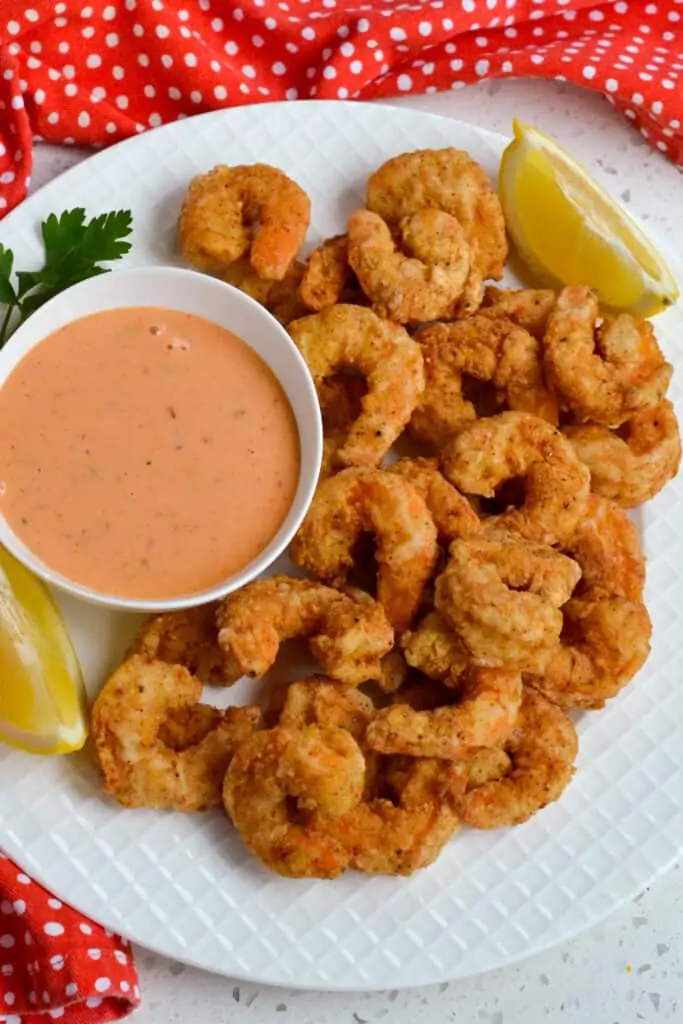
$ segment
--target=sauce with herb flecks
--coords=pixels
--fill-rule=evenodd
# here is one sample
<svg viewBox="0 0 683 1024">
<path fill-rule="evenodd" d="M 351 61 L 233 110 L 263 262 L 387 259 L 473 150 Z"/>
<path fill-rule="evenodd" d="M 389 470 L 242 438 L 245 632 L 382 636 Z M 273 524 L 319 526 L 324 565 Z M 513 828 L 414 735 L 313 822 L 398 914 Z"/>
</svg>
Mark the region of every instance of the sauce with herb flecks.
<svg viewBox="0 0 683 1024">
<path fill-rule="evenodd" d="M 44 563 L 67 578 L 96 591 L 128 598 L 171 598 L 207 589 L 249 564 L 276 534 L 292 504 L 299 478 L 300 450 L 296 421 L 284 391 L 267 364 L 235 334 L 201 317 L 161 308 L 137 307 L 105 311 L 74 321 L 55 332 L 28 353 L 0 389 L 0 508 L 14 532 Z"/>
</svg>

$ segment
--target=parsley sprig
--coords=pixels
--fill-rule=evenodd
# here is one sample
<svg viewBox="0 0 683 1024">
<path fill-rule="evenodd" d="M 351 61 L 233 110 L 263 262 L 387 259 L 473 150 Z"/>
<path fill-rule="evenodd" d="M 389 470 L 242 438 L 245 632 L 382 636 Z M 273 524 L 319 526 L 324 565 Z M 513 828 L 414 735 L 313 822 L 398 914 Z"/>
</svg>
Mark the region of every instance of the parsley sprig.
<svg viewBox="0 0 683 1024">
<path fill-rule="evenodd" d="M 132 232 L 132 213 L 128 210 L 112 211 L 87 220 L 84 208 L 76 208 L 57 215 L 51 214 L 41 225 L 45 256 L 44 266 L 38 271 L 16 271 L 16 284 L 12 283 L 14 253 L 0 244 L 0 302 L 6 309 L 0 328 L 0 349 L 4 345 L 12 331 L 45 302 L 76 283 L 108 271 L 101 263 L 118 260 L 130 250 L 131 243 L 123 240 Z"/>
</svg>

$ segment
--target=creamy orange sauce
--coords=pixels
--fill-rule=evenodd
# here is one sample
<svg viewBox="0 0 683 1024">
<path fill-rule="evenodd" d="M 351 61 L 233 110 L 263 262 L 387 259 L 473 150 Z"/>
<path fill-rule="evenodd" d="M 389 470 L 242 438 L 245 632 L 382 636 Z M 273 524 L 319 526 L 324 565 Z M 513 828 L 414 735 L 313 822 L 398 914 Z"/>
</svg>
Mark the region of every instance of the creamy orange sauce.
<svg viewBox="0 0 683 1024">
<path fill-rule="evenodd" d="M 201 317 L 160 308 L 136 307 L 103 312 L 74 321 L 54 333 L 27 354 L 0 390 L 0 509 L 23 542 L 51 568 L 81 585 L 116 596 L 142 599 L 180 596 L 210 587 L 247 565 L 275 535 L 290 509 L 299 480 L 300 450 L 296 420 L 281 385 L 261 358 L 237 336 Z"/>
</svg>

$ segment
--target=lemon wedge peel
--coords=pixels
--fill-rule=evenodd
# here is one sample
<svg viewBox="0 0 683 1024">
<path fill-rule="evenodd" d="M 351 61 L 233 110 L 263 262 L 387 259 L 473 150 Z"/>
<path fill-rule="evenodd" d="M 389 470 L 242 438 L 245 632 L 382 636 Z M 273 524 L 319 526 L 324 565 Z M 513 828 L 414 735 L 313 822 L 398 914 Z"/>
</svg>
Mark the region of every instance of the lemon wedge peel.
<svg viewBox="0 0 683 1024">
<path fill-rule="evenodd" d="M 67 753 L 80 749 L 86 741 L 88 732 L 85 690 L 80 666 L 60 612 L 45 585 L 0 546 L 0 740 L 30 753 L 39 754 Z"/>
<path fill-rule="evenodd" d="M 629 214 L 564 150 L 549 136 L 515 119 L 513 123 L 514 138 L 502 155 L 499 176 L 499 191 L 509 234 L 519 256 L 533 276 L 535 282 L 558 290 L 569 284 L 587 284 L 598 292 L 603 311 L 610 313 L 629 312 L 638 316 L 651 316 L 673 305 L 679 298 L 678 285 L 665 261 Z"/>
</svg>

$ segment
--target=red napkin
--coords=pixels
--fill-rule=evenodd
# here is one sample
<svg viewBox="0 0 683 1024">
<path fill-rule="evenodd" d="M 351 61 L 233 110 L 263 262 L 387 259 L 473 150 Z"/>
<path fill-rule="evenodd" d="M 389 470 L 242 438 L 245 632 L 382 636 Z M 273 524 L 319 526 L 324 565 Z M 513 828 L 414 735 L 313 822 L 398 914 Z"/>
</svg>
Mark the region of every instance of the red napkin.
<svg viewBox="0 0 683 1024">
<path fill-rule="evenodd" d="M 127 940 L 117 937 L 56 899 L 0 853 L 0 1022 L 7 1024 L 45 1024 L 58 1019 L 65 1024 L 100 1024 L 127 1016 L 139 1005 L 140 997 L 137 975 Z"/>
<path fill-rule="evenodd" d="M 370 0 L 351 6 L 346 0 L 0 0 L 0 215 L 24 197 L 32 164 L 32 136 L 67 144 L 104 145 L 181 117 L 222 106 L 298 98 L 363 99 L 454 89 L 490 76 L 549 77 L 586 85 L 605 94 L 657 149 L 679 164 L 683 162 L 683 90 L 679 76 L 683 66 L 683 0 L 618 0 L 612 3 L 571 0 Z"/>
</svg>

